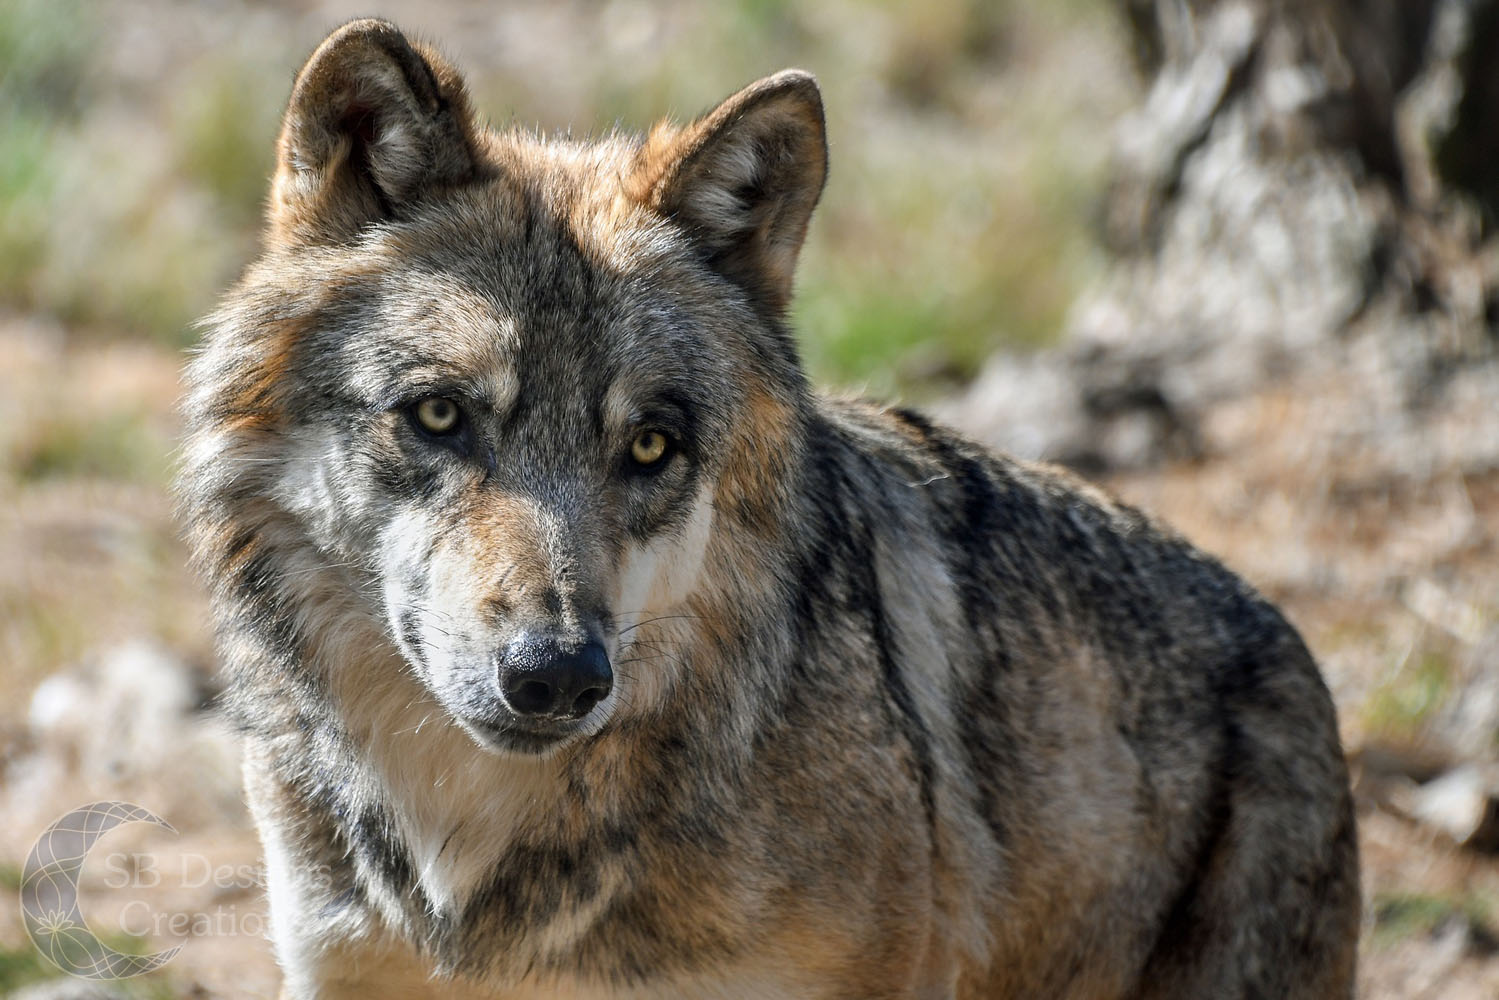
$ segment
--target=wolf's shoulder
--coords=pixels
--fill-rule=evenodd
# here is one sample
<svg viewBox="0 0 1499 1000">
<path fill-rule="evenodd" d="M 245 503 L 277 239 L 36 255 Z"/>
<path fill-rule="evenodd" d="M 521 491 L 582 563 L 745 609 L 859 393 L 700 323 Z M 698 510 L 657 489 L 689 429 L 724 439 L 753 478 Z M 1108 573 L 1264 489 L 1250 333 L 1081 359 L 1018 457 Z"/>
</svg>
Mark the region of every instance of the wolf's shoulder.
<svg viewBox="0 0 1499 1000">
<path fill-rule="evenodd" d="M 1179 534 L 1163 523 L 1060 465 L 1015 458 L 977 441 L 911 407 L 878 405 L 864 399 L 826 398 L 820 412 L 822 424 L 812 436 L 825 439 L 820 447 L 831 453 L 847 452 L 875 478 L 882 469 L 892 472 L 888 479 L 912 487 L 938 487 L 925 492 L 970 520 L 952 522 L 953 529 L 971 531 L 990 521 L 1003 520 L 1015 532 L 1042 527 L 1040 521 L 1060 516 L 1091 532 L 1104 531 L 1173 547 L 1186 544 Z"/>
<path fill-rule="evenodd" d="M 943 541 L 954 576 L 976 581 L 991 592 L 995 611 L 1033 606 L 1043 594 L 1048 618 L 1062 617 L 1083 628 L 1115 628 L 1118 622 L 1135 622 L 1131 630 L 1143 642 L 1169 632 L 1180 638 L 1193 633 L 1214 633 L 1216 640 L 1261 641 L 1293 632 L 1271 603 L 1240 576 L 1164 522 L 1064 468 L 1007 456 L 911 408 L 879 406 L 856 400 L 829 400 L 824 408 L 829 451 L 853 453 L 851 464 L 866 471 L 856 477 L 886 510 L 918 505 L 927 528 Z"/>
</svg>

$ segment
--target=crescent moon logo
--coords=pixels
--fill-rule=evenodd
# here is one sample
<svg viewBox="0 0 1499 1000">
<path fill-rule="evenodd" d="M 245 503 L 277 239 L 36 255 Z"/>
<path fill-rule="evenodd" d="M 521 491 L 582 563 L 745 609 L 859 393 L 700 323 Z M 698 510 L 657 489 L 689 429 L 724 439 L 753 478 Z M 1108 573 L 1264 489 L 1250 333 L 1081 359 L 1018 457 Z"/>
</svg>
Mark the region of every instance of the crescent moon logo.
<svg viewBox="0 0 1499 1000">
<path fill-rule="evenodd" d="M 20 899 L 24 928 L 37 949 L 64 973 L 89 980 L 117 980 L 138 976 L 162 967 L 176 955 L 181 946 L 146 956 L 124 954 L 108 946 L 89 930 L 78 904 L 78 879 L 89 850 L 108 831 L 129 822 L 147 822 L 177 833 L 171 825 L 145 808 L 122 802 L 105 801 L 88 804 L 65 814 L 46 829 L 33 847 L 23 867 Z"/>
</svg>

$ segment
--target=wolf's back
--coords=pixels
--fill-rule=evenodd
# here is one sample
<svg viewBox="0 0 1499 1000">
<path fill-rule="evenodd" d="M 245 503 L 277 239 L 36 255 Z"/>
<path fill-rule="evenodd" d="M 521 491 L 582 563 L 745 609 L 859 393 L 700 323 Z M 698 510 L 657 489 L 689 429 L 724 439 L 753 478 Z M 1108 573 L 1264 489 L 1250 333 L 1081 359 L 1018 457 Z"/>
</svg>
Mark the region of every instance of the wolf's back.
<svg viewBox="0 0 1499 1000">
<path fill-rule="evenodd" d="M 884 639 L 891 703 L 917 705 L 907 691 L 939 689 L 941 701 L 913 708 L 904 724 L 932 748 L 925 781 L 956 783 L 968 794 L 922 793 L 953 804 L 939 822 L 981 827 L 997 866 L 967 873 L 978 886 L 990 878 L 987 914 L 1000 944 L 993 980 L 999 995 L 1082 995 L 1061 970 L 1094 967 L 1100 990 L 1116 976 L 1138 976 L 1147 997 L 1349 995 L 1360 906 L 1352 804 L 1331 696 L 1295 628 L 1247 583 L 1171 531 L 1060 470 L 998 456 L 911 411 L 832 404 L 813 465 L 821 498 L 809 503 L 808 530 L 870 538 L 867 551 L 843 551 L 847 564 L 827 569 L 823 594 L 859 594 L 854 578 L 871 575 L 885 607 L 867 619 Z M 941 622 L 941 656 L 919 649 L 911 621 Z"/>
</svg>

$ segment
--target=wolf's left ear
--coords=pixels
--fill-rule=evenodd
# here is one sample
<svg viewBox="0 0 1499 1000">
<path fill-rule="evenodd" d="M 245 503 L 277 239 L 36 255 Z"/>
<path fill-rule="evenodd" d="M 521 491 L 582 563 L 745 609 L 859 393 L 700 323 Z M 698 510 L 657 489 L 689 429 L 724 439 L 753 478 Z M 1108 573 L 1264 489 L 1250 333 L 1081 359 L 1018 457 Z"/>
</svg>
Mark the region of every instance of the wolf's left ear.
<svg viewBox="0 0 1499 1000">
<path fill-rule="evenodd" d="M 703 118 L 680 130 L 660 125 L 645 142 L 635 176 L 638 195 L 650 206 L 682 224 L 697 242 L 712 266 L 747 290 L 757 304 L 778 315 L 789 302 L 796 260 L 826 176 L 827 153 L 823 107 L 815 78 L 802 70 L 787 70 L 761 80 L 730 97 Z"/>
<path fill-rule="evenodd" d="M 365 225 L 395 213 L 441 187 L 458 183 L 473 175 L 478 161 L 475 130 L 464 85 L 459 74 L 428 49 L 412 44 L 393 24 L 373 18 L 350 22 L 332 33 L 314 52 L 296 78 L 278 143 L 278 160 L 269 213 L 272 236 L 285 241 L 346 239 Z"/>
</svg>

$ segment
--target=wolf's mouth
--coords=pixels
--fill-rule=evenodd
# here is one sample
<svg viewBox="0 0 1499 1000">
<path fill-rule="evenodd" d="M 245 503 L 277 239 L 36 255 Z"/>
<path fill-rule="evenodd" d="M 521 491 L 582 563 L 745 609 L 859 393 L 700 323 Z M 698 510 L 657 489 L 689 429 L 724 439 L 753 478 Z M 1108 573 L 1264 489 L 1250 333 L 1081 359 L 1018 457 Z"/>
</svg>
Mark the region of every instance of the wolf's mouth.
<svg viewBox="0 0 1499 1000">
<path fill-rule="evenodd" d="M 511 718 L 503 721 L 460 716 L 454 716 L 459 723 L 482 748 L 490 752 L 540 756 L 548 755 L 568 743 L 590 736 L 599 728 L 595 719 L 538 722 Z"/>
</svg>

